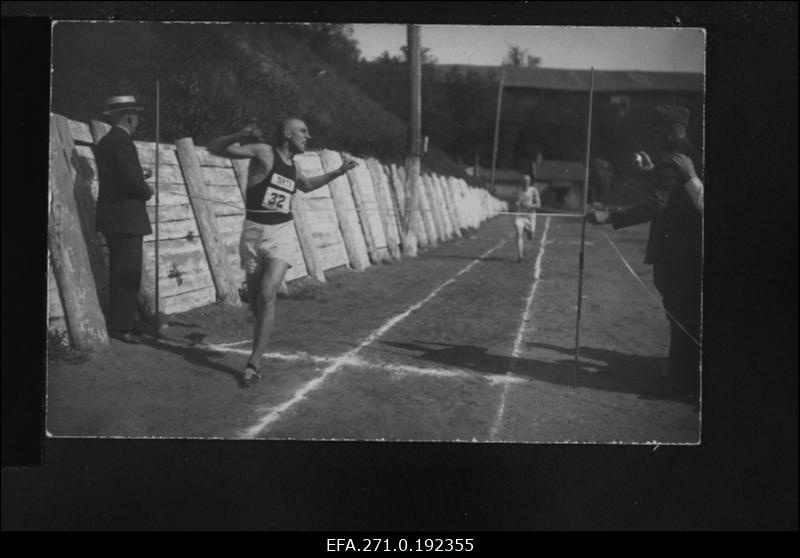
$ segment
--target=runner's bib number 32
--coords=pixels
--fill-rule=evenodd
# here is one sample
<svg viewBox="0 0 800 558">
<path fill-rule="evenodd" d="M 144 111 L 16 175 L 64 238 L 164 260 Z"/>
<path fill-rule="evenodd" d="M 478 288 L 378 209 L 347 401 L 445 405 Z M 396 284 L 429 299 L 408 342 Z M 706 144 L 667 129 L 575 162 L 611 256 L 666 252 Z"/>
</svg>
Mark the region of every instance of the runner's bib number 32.
<svg viewBox="0 0 800 558">
<path fill-rule="evenodd" d="M 295 187 L 295 182 L 278 174 L 273 174 L 271 181 L 277 188 L 271 185 L 267 187 L 262 203 L 262 205 L 265 209 L 277 211 L 283 213 L 288 213 L 291 208 L 291 197 Z"/>
</svg>

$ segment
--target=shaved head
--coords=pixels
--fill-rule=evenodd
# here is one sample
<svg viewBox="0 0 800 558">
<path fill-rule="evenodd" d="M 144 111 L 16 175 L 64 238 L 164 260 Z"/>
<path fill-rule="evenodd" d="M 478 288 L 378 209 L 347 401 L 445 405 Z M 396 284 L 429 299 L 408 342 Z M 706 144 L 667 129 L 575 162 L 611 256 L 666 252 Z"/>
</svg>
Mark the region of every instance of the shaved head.
<svg viewBox="0 0 800 558">
<path fill-rule="evenodd" d="M 274 140 L 276 146 L 287 146 L 292 153 L 301 153 L 305 151 L 307 143 L 311 139 L 307 126 L 303 120 L 295 116 L 292 116 L 281 119 L 276 127 Z"/>
<path fill-rule="evenodd" d="M 275 129 L 275 135 L 274 139 L 277 145 L 279 145 L 287 139 L 287 132 L 290 132 L 299 125 L 304 125 L 304 122 L 300 118 L 293 116 L 283 118 L 279 121 Z"/>
</svg>

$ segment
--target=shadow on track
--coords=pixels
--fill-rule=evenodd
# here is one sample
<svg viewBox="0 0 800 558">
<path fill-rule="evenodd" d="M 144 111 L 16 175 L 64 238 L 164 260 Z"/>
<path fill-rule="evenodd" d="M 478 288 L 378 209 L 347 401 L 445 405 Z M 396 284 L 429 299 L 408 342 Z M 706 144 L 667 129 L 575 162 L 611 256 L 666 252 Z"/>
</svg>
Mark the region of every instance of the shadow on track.
<svg viewBox="0 0 800 558">
<path fill-rule="evenodd" d="M 486 348 L 476 346 L 416 341 L 408 343 L 380 341 L 382 345 L 415 353 L 416 359 L 473 371 L 483 375 L 503 375 L 510 372 L 516 375 L 557 385 L 572 386 L 574 377 L 574 353 L 572 349 L 558 346 L 538 343 L 527 343 L 528 346 L 554 351 L 570 356 L 561 360 L 545 361 L 491 354 Z M 660 381 L 659 374 L 662 358 L 628 354 L 605 349 L 581 347 L 581 358 L 605 363 L 600 366 L 580 367 L 578 373 L 578 386 L 593 389 L 618 393 L 630 393 L 645 398 L 686 402 L 686 396 L 670 394 L 659 394 L 656 389 Z"/>
<path fill-rule="evenodd" d="M 201 334 L 188 334 L 189 344 L 180 340 L 164 337 L 159 338 L 148 336 L 141 336 L 142 344 L 158 350 L 164 350 L 183 357 L 192 364 L 229 375 L 239 383 L 243 371 L 210 360 L 210 357 L 224 357 L 227 353 L 220 351 L 214 351 L 203 345 L 202 341 L 205 335 Z"/>
<path fill-rule="evenodd" d="M 511 263 L 517 263 L 516 257 L 512 258 L 494 256 L 480 257 L 476 257 L 464 255 L 426 255 L 428 254 L 419 256 L 419 260 L 430 259 L 456 259 L 472 261 L 485 261 L 483 262 L 491 261 Z"/>
</svg>

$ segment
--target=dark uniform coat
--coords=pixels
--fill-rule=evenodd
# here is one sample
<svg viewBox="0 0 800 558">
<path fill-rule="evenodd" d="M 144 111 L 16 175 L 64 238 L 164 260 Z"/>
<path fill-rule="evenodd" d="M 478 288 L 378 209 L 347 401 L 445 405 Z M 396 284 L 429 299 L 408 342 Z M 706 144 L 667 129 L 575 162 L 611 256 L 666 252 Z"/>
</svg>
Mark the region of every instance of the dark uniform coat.
<svg viewBox="0 0 800 558">
<path fill-rule="evenodd" d="M 694 380 L 699 368 L 699 348 L 687 333 L 699 341 L 700 333 L 702 231 L 702 218 L 684 187 L 685 181 L 670 159 L 671 153 L 681 153 L 691 157 L 699 176 L 703 176 L 697 150 L 686 140 L 682 140 L 675 145 L 672 150 L 656 163 L 654 169 L 649 174 L 649 196 L 646 201 L 611 213 L 609 218 L 615 230 L 649 221 L 651 225 L 644 263 L 653 264 L 654 282 L 662 296 L 671 326 L 671 336 L 669 362 L 669 375 L 682 380 Z"/>
<path fill-rule="evenodd" d="M 138 293 L 141 281 L 143 242 L 143 236 L 153 233 L 144 203 L 153 195 L 150 187 L 146 184 L 136 148 L 132 139 L 126 130 L 114 126 L 98 143 L 95 150 L 99 181 L 99 188 L 96 212 L 96 229 L 106 236 L 109 252 L 109 304 L 108 329 L 114 332 L 128 332 L 133 331 L 138 308 Z"/>
<path fill-rule="evenodd" d="M 150 187 L 146 184 L 136 148 L 132 139 L 126 130 L 115 126 L 97 143 L 95 154 L 100 184 L 97 203 L 96 228 L 99 232 L 141 235 L 150 235 L 152 231 L 145 203 L 153 195 Z"/>
</svg>

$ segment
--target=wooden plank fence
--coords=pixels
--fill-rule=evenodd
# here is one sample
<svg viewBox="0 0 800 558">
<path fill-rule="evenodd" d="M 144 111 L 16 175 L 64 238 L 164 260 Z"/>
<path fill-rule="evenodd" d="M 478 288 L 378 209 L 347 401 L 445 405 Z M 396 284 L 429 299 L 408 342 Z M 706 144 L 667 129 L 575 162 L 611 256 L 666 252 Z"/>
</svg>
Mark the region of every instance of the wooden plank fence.
<svg viewBox="0 0 800 558">
<path fill-rule="evenodd" d="M 410 184 L 417 192 L 409 191 L 404 167 L 375 160 L 355 158 L 359 166 L 326 186 L 308 194 L 298 193 L 293 197 L 295 250 L 286 282 L 308 277 L 324 283 L 326 271 L 344 266 L 357 272 L 387 261 L 416 256 L 419 249 L 426 249 L 459 237 L 469 229 L 474 229 L 496 212 L 507 210 L 507 205 L 458 178 L 419 173 Z M 159 276 L 155 277 L 155 235 L 144 237 L 143 274 L 139 300 L 142 317 L 152 320 L 155 307 L 155 280 L 159 282 L 161 318 L 219 301 L 230 304 L 239 304 L 238 290 L 246 280 L 239 259 L 239 241 L 245 212 L 244 201 L 249 162 L 218 157 L 186 138 L 159 146 Z M 111 128 L 102 122 L 81 123 L 54 114 L 51 118 L 51 163 L 47 306 L 49 331 L 65 332 L 73 345 L 87 350 L 99 349 L 108 345 L 104 314 L 108 304 L 108 252 L 104 236 L 95 231 L 95 208 L 99 185 L 93 147 Z M 343 159 L 340 153 L 328 150 L 297 155 L 295 164 L 308 177 L 338 169 Z M 135 141 L 142 167 L 155 166 L 155 144 Z M 151 222 L 155 221 L 155 197 L 146 203 Z M 409 211 L 407 231 L 403 228 Z M 147 182 L 154 187 L 154 175 Z"/>
</svg>

